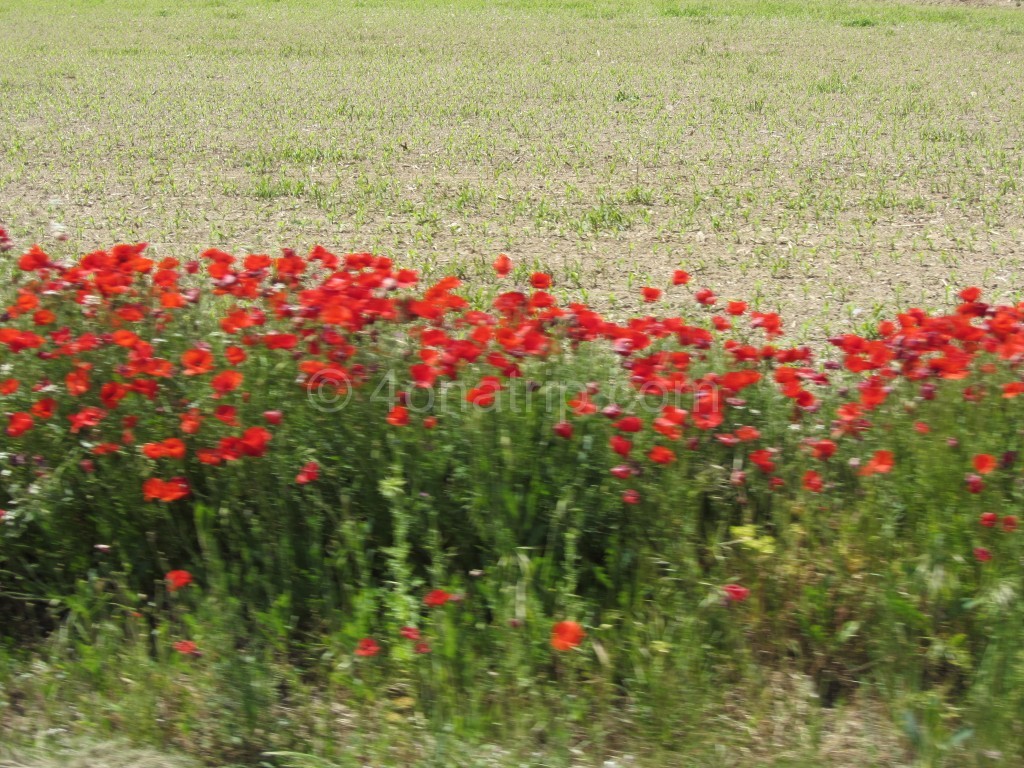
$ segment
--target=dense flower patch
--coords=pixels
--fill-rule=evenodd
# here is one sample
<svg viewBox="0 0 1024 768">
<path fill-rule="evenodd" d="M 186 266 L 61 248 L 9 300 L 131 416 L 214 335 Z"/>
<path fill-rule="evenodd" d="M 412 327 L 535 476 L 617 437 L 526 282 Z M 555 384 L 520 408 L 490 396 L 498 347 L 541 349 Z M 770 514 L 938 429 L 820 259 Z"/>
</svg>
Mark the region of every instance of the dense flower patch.
<svg viewBox="0 0 1024 768">
<path fill-rule="evenodd" d="M 624 621 L 669 583 L 686 606 L 715 612 L 742 629 L 850 638 L 892 609 L 866 599 L 868 588 L 900 588 L 939 567 L 958 576 L 936 592 L 926 585 L 903 608 L 910 647 L 927 631 L 979 640 L 985 635 L 984 595 L 998 579 L 1020 580 L 1016 508 L 1022 495 L 1018 398 L 1024 391 L 1024 306 L 989 306 L 975 287 L 961 291 L 959 307 L 941 316 L 911 308 L 866 336 L 848 334 L 829 340 L 838 354 L 820 359 L 809 347 L 785 344 L 781 317 L 698 288 L 681 269 L 667 285 L 640 289 L 652 313 L 617 322 L 580 303 L 560 303 L 551 274 L 523 272 L 504 254 L 493 262 L 500 289 L 487 306 L 470 305 L 452 276 L 422 286 L 418 273 L 371 254 L 235 255 L 211 248 L 199 260 L 151 259 L 139 243 L 91 253 L 72 263 L 58 263 L 36 246 L 16 259 L 20 273 L 0 321 L 0 404 L 4 435 L 0 562 L 8 603 L 69 593 L 75 581 L 99 566 L 143 596 L 187 588 L 195 574 L 261 609 L 286 601 L 291 631 L 348 623 L 356 656 L 377 656 L 384 636 L 405 639 L 417 655 L 432 651 L 416 624 L 457 597 L 484 624 L 544 617 L 551 647 L 568 651 L 584 643 L 587 622 Z M 929 610 L 942 611 L 941 629 L 927 627 Z M 191 657 L 200 646 L 181 639 L 176 650 Z M 867 636 L 859 654 L 878 653 Z M 394 602 L 381 585 L 407 596 Z M 908 563 L 890 574 L 884 563 Z"/>
</svg>

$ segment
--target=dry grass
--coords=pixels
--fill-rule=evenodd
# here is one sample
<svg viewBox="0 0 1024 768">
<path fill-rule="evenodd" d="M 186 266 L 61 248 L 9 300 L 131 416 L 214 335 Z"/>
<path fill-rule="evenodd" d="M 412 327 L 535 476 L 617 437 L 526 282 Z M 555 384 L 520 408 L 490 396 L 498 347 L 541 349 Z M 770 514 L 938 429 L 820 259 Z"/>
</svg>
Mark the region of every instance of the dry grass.
<svg viewBox="0 0 1024 768">
<path fill-rule="evenodd" d="M 943 303 L 956 285 L 979 284 L 999 298 L 1017 298 L 1024 226 L 1022 105 L 1017 84 L 1024 65 L 1024 13 L 1013 10 L 845 3 L 727 2 L 543 3 L 349 3 L 212 1 L 185 7 L 157 0 L 70 3 L 60 15 L 41 2 L 18 0 L 0 12 L 5 33 L 0 40 L 0 214 L 22 244 L 43 238 L 53 221 L 67 228 L 71 240 L 61 247 L 81 252 L 121 240 L 149 240 L 159 254 L 189 255 L 210 244 L 257 251 L 321 241 L 338 250 L 377 250 L 428 269 L 454 266 L 472 280 L 499 251 L 554 266 L 563 288 L 611 310 L 636 308 L 635 287 L 662 280 L 680 263 L 726 295 L 748 297 L 798 317 L 810 339 L 866 321 L 896 305 Z"/>
<path fill-rule="evenodd" d="M 97 742 L 76 741 L 67 743 L 57 743 L 42 736 L 38 747 L 14 751 L 0 747 L 0 768 L 195 768 L 197 762 L 176 756 L 172 756 L 152 750 L 137 748 L 119 741 Z"/>
</svg>

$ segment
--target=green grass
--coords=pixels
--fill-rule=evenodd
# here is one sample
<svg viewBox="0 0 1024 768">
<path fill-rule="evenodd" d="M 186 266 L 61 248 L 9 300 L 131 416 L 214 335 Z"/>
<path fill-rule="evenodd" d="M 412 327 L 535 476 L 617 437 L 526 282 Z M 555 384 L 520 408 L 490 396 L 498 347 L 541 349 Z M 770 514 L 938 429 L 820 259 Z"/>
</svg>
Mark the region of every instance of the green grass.
<svg viewBox="0 0 1024 768">
<path fill-rule="evenodd" d="M 339 250 L 370 250 L 469 275 L 499 251 L 548 260 L 555 243 L 575 260 L 574 294 L 608 309 L 616 280 L 666 276 L 680 263 L 727 295 L 747 296 L 755 283 L 764 305 L 808 321 L 808 339 L 819 341 L 878 303 L 891 310 L 896 289 L 905 302 L 934 307 L 944 299 L 946 284 L 979 284 L 1000 298 L 1015 299 L 1024 213 L 1020 184 L 1021 107 L 1014 86 L 1024 65 L 1024 15 L 1012 9 L 898 3 L 797 2 L 364 2 L 327 5 L 296 0 L 202 3 L 183 7 L 154 0 L 67 4 L 68 13 L 53 15 L 46 4 L 21 0 L 4 4 L 0 47 L 0 216 L 20 245 L 45 239 L 53 220 L 68 227 L 67 252 L 87 251 L 115 240 L 146 239 L 162 254 L 187 255 L 214 242 L 260 251 L 321 241 Z M 635 311 L 636 302 L 615 297 L 617 311 Z"/>
</svg>

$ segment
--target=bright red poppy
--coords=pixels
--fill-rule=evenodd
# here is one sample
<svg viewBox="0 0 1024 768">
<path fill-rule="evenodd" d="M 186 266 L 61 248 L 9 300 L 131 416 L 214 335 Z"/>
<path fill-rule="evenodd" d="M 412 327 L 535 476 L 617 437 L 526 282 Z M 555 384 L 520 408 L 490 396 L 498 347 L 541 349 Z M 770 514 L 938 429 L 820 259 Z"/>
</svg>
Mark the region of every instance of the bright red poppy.
<svg viewBox="0 0 1024 768">
<path fill-rule="evenodd" d="M 820 493 L 823 489 L 824 486 L 822 478 L 820 474 L 813 470 L 809 470 L 804 473 L 802 484 L 804 488 L 809 491 L 816 493 Z"/>
<path fill-rule="evenodd" d="M 658 301 L 662 294 L 662 290 L 655 287 L 642 287 L 641 291 L 644 302 L 651 303 Z"/>
<path fill-rule="evenodd" d="M 535 289 L 542 290 L 546 290 L 550 288 L 552 284 L 552 278 L 548 273 L 537 272 L 530 275 L 530 283 Z"/>
<path fill-rule="evenodd" d="M 737 584 L 728 584 L 723 587 L 723 591 L 726 597 L 729 602 L 744 602 L 749 596 L 750 590 L 747 588 Z"/>
<path fill-rule="evenodd" d="M 314 461 L 310 461 L 305 464 L 296 476 L 296 482 L 299 484 L 306 484 L 314 482 L 319 478 L 319 467 L 318 463 Z"/>
<path fill-rule="evenodd" d="M 22 412 L 14 412 L 8 418 L 8 425 L 5 431 L 9 437 L 18 437 L 28 431 L 33 427 L 34 421 L 32 415 Z"/>
<path fill-rule="evenodd" d="M 892 452 L 887 450 L 878 450 L 866 464 L 860 469 L 859 474 L 866 477 L 876 474 L 885 474 L 890 472 L 894 465 L 894 458 Z"/>
<path fill-rule="evenodd" d="M 512 271 L 513 264 L 511 259 L 505 254 L 499 254 L 492 264 L 494 270 L 498 276 L 504 278 Z"/>
<path fill-rule="evenodd" d="M 173 643 L 172 648 L 180 654 L 188 656 L 199 656 L 200 654 L 198 646 L 194 641 L 188 640 L 182 640 Z"/>
<path fill-rule="evenodd" d="M 989 454 L 979 454 L 973 457 L 973 464 L 974 468 L 979 474 L 984 475 L 991 473 L 996 468 L 997 464 L 995 457 Z"/>
<path fill-rule="evenodd" d="M 655 463 L 664 464 L 672 463 L 676 458 L 675 453 L 669 449 L 663 446 L 654 446 L 648 454 L 648 458 Z"/>
<path fill-rule="evenodd" d="M 558 423 L 553 426 L 553 430 L 556 435 L 564 439 L 568 439 L 572 437 L 573 433 L 573 428 L 571 424 L 563 421 Z"/>
<path fill-rule="evenodd" d="M 362 657 L 372 657 L 377 655 L 380 653 L 381 649 L 380 645 L 372 638 L 366 637 L 359 641 L 355 650 L 355 655 Z"/>
<path fill-rule="evenodd" d="M 440 607 L 444 605 L 452 599 L 452 595 L 444 590 L 438 589 L 434 589 L 427 594 L 424 598 L 424 604 L 431 608 Z"/>
<path fill-rule="evenodd" d="M 168 591 L 175 592 L 193 583 L 193 576 L 188 570 L 171 570 L 164 576 L 168 584 Z"/>
<path fill-rule="evenodd" d="M 562 652 L 570 650 L 579 646 L 582 642 L 586 635 L 581 625 L 574 621 L 563 621 L 555 624 L 552 629 L 551 644 L 554 649 Z"/>
</svg>

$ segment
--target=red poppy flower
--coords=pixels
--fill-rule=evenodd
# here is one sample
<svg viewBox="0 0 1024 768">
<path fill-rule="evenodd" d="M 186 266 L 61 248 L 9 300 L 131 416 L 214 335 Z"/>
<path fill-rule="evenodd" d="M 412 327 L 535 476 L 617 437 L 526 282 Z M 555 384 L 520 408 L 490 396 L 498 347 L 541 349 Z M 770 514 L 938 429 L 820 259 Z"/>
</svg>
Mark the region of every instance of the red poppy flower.
<svg viewBox="0 0 1024 768">
<path fill-rule="evenodd" d="M 172 502 L 186 497 L 191 493 L 186 478 L 176 477 L 168 481 L 157 478 L 148 478 L 143 485 L 143 493 L 145 501 L 153 501 Z"/>
<path fill-rule="evenodd" d="M 627 416 L 614 423 L 615 428 L 623 432 L 634 433 L 641 431 L 643 424 L 640 418 L 636 416 Z"/>
<path fill-rule="evenodd" d="M 295 480 L 299 484 L 306 484 L 317 481 L 319 475 L 319 466 L 317 462 L 312 461 L 305 464 L 297 475 Z"/>
<path fill-rule="evenodd" d="M 649 303 L 656 302 L 661 297 L 662 293 L 661 289 L 654 287 L 642 287 L 641 290 L 644 302 Z"/>
<path fill-rule="evenodd" d="M 750 461 L 758 467 L 763 473 L 770 473 L 774 471 L 776 466 L 772 458 L 772 452 L 766 449 L 760 449 L 751 453 L 749 457 Z"/>
<path fill-rule="evenodd" d="M 749 426 L 740 426 L 735 432 L 736 437 L 741 441 L 747 442 L 755 440 L 760 437 L 760 433 L 756 428 Z"/>
<path fill-rule="evenodd" d="M 182 354 L 181 359 L 183 367 L 183 374 L 189 376 L 202 375 L 212 370 L 214 363 L 213 355 L 209 351 L 202 349 L 191 349 Z"/>
<path fill-rule="evenodd" d="M 580 624 L 574 621 L 563 621 L 555 624 L 552 629 L 551 644 L 554 649 L 560 651 L 568 651 L 580 645 L 585 636 L 585 632 Z"/>
<path fill-rule="evenodd" d="M 531 285 L 536 289 L 541 290 L 546 290 L 550 288 L 552 284 L 552 279 L 550 275 L 545 273 L 537 272 L 531 275 L 530 280 Z"/>
<path fill-rule="evenodd" d="M 648 454 L 648 458 L 655 463 L 663 464 L 667 464 L 675 461 L 676 457 L 673 451 L 663 446 L 654 446 Z"/>
<path fill-rule="evenodd" d="M 428 643 L 424 641 L 420 641 L 415 644 L 414 649 L 414 653 L 419 654 L 427 654 L 431 652 L 431 649 Z"/>
<path fill-rule="evenodd" d="M 1008 533 L 1014 531 L 1018 526 L 1018 518 L 1013 515 L 1008 515 L 1003 517 L 1002 524 L 1003 530 Z"/>
<path fill-rule="evenodd" d="M 729 602 L 744 602 L 749 596 L 750 590 L 747 588 L 737 584 L 726 584 L 723 588 L 726 597 Z"/>
<path fill-rule="evenodd" d="M 622 497 L 623 502 L 632 505 L 638 505 L 641 501 L 641 496 L 635 489 L 628 489 L 623 492 Z"/>
<path fill-rule="evenodd" d="M 965 476 L 965 481 L 968 492 L 975 494 L 980 494 L 984 489 L 984 483 L 981 477 L 976 474 L 969 474 Z"/>
<path fill-rule="evenodd" d="M 378 655 L 381 650 L 381 646 L 373 639 L 368 637 L 360 640 L 357 645 L 355 652 L 355 655 L 362 657 L 372 657 Z"/>
<path fill-rule="evenodd" d="M 996 467 L 997 463 L 995 457 L 989 454 L 979 454 L 973 457 L 973 465 L 975 469 L 979 474 L 984 475 L 991 473 Z"/>
<path fill-rule="evenodd" d="M 807 490 L 816 493 L 820 493 L 823 489 L 823 480 L 819 473 L 813 470 L 808 470 L 803 477 L 803 487 Z"/>
<path fill-rule="evenodd" d="M 567 439 L 571 438 L 573 434 L 573 428 L 571 424 L 563 421 L 558 423 L 553 426 L 553 430 L 556 435 L 562 438 Z"/>
<path fill-rule="evenodd" d="M 67 416 L 71 424 L 71 432 L 77 434 L 83 429 L 97 426 L 106 415 L 106 412 L 98 408 L 92 407 L 86 407 L 77 413 Z"/>
<path fill-rule="evenodd" d="M 980 524 L 985 527 L 991 528 L 995 526 L 999 519 L 999 516 L 993 512 L 986 512 L 981 515 L 979 519 Z"/>
<path fill-rule="evenodd" d="M 193 576 L 188 570 L 171 570 L 164 576 L 168 584 L 168 591 L 175 592 L 187 586 L 193 582 Z"/>
<path fill-rule="evenodd" d="M 452 599 L 452 595 L 444 590 L 438 589 L 434 589 L 424 597 L 424 604 L 431 608 L 443 606 Z"/>
<path fill-rule="evenodd" d="M 33 417 L 29 414 L 22 412 L 15 412 L 10 415 L 8 419 L 8 425 L 5 431 L 8 436 L 13 437 L 18 437 L 28 431 L 33 427 L 34 421 Z"/>
<path fill-rule="evenodd" d="M 978 561 L 983 563 L 988 562 L 992 559 L 992 554 L 986 547 L 978 547 L 974 549 L 973 554 Z"/>
<path fill-rule="evenodd" d="M 704 288 L 697 291 L 694 296 L 697 302 L 706 306 L 710 306 L 716 303 L 717 299 L 714 293 L 710 289 Z"/>
<path fill-rule="evenodd" d="M 225 370 L 215 376 L 210 383 L 212 388 L 216 390 L 217 396 L 222 396 L 238 388 L 241 384 L 244 377 L 240 372 L 233 370 Z"/>
<path fill-rule="evenodd" d="M 271 425 L 281 425 L 283 418 L 283 413 L 278 410 L 268 410 L 263 412 L 263 417 L 266 422 Z"/>
<path fill-rule="evenodd" d="M 221 405 L 216 407 L 213 414 L 216 419 L 229 426 L 238 426 L 239 422 L 237 418 L 237 407 L 229 405 Z"/>
<path fill-rule="evenodd" d="M 194 641 L 188 640 L 183 640 L 173 643 L 172 648 L 179 653 L 183 655 L 194 656 L 198 656 L 200 655 L 198 647 Z"/>
<path fill-rule="evenodd" d="M 727 313 L 734 316 L 739 316 L 744 314 L 747 309 L 747 304 L 742 301 L 731 301 L 727 303 L 726 311 Z"/>
<path fill-rule="evenodd" d="M 913 426 L 915 430 L 919 434 L 928 434 L 930 431 L 930 427 L 927 423 L 920 421 L 916 421 Z"/>
<path fill-rule="evenodd" d="M 826 460 L 832 457 L 835 453 L 837 449 L 837 445 L 832 440 L 825 439 L 815 441 L 810 444 L 815 458 L 821 460 Z"/>
<path fill-rule="evenodd" d="M 408 409 L 401 405 L 396 405 L 391 409 L 386 418 L 387 423 L 393 426 L 406 426 L 409 422 L 409 414 Z"/>
<path fill-rule="evenodd" d="M 421 633 L 418 628 L 407 626 L 401 628 L 400 633 L 403 638 L 413 641 L 421 640 Z"/>
<path fill-rule="evenodd" d="M 224 352 L 226 359 L 230 365 L 237 366 L 244 362 L 247 358 L 246 352 L 240 347 L 232 345 L 227 347 Z"/>
<path fill-rule="evenodd" d="M 0 395 L 7 396 L 15 393 L 20 386 L 20 380 L 11 378 L 0 382 Z"/>
<path fill-rule="evenodd" d="M 878 450 L 868 462 L 860 470 L 859 474 L 862 476 L 870 476 L 876 474 L 885 474 L 890 472 L 894 465 L 894 460 L 892 452 L 887 450 Z"/>
<path fill-rule="evenodd" d="M 511 259 L 505 254 L 499 254 L 492 264 L 494 270 L 498 276 L 504 278 L 512 271 L 513 264 Z"/>
<path fill-rule="evenodd" d="M 609 440 L 610 446 L 615 453 L 623 457 L 628 457 L 633 445 L 631 441 L 619 435 L 613 435 Z"/>
<path fill-rule="evenodd" d="M 977 301 L 981 295 L 980 289 L 976 287 L 969 287 L 964 289 L 958 294 L 960 299 L 966 302 L 972 303 Z"/>
<path fill-rule="evenodd" d="M 179 460 L 184 458 L 186 451 L 186 447 L 183 441 L 177 438 L 170 438 L 158 443 L 148 443 L 142 446 L 142 452 L 148 458 L 155 460 L 166 458 L 175 459 Z"/>
<path fill-rule="evenodd" d="M 689 274 L 685 271 L 680 269 L 674 271 L 672 281 L 675 286 L 688 284 L 690 278 Z"/>
<path fill-rule="evenodd" d="M 44 398 L 34 403 L 30 408 L 32 415 L 44 420 L 52 418 L 56 410 L 57 402 L 52 398 Z"/>
<path fill-rule="evenodd" d="M 244 454 L 251 457 L 262 457 L 266 452 L 267 445 L 272 438 L 271 432 L 262 427 L 251 427 L 245 430 L 241 438 L 241 447 Z"/>
</svg>

